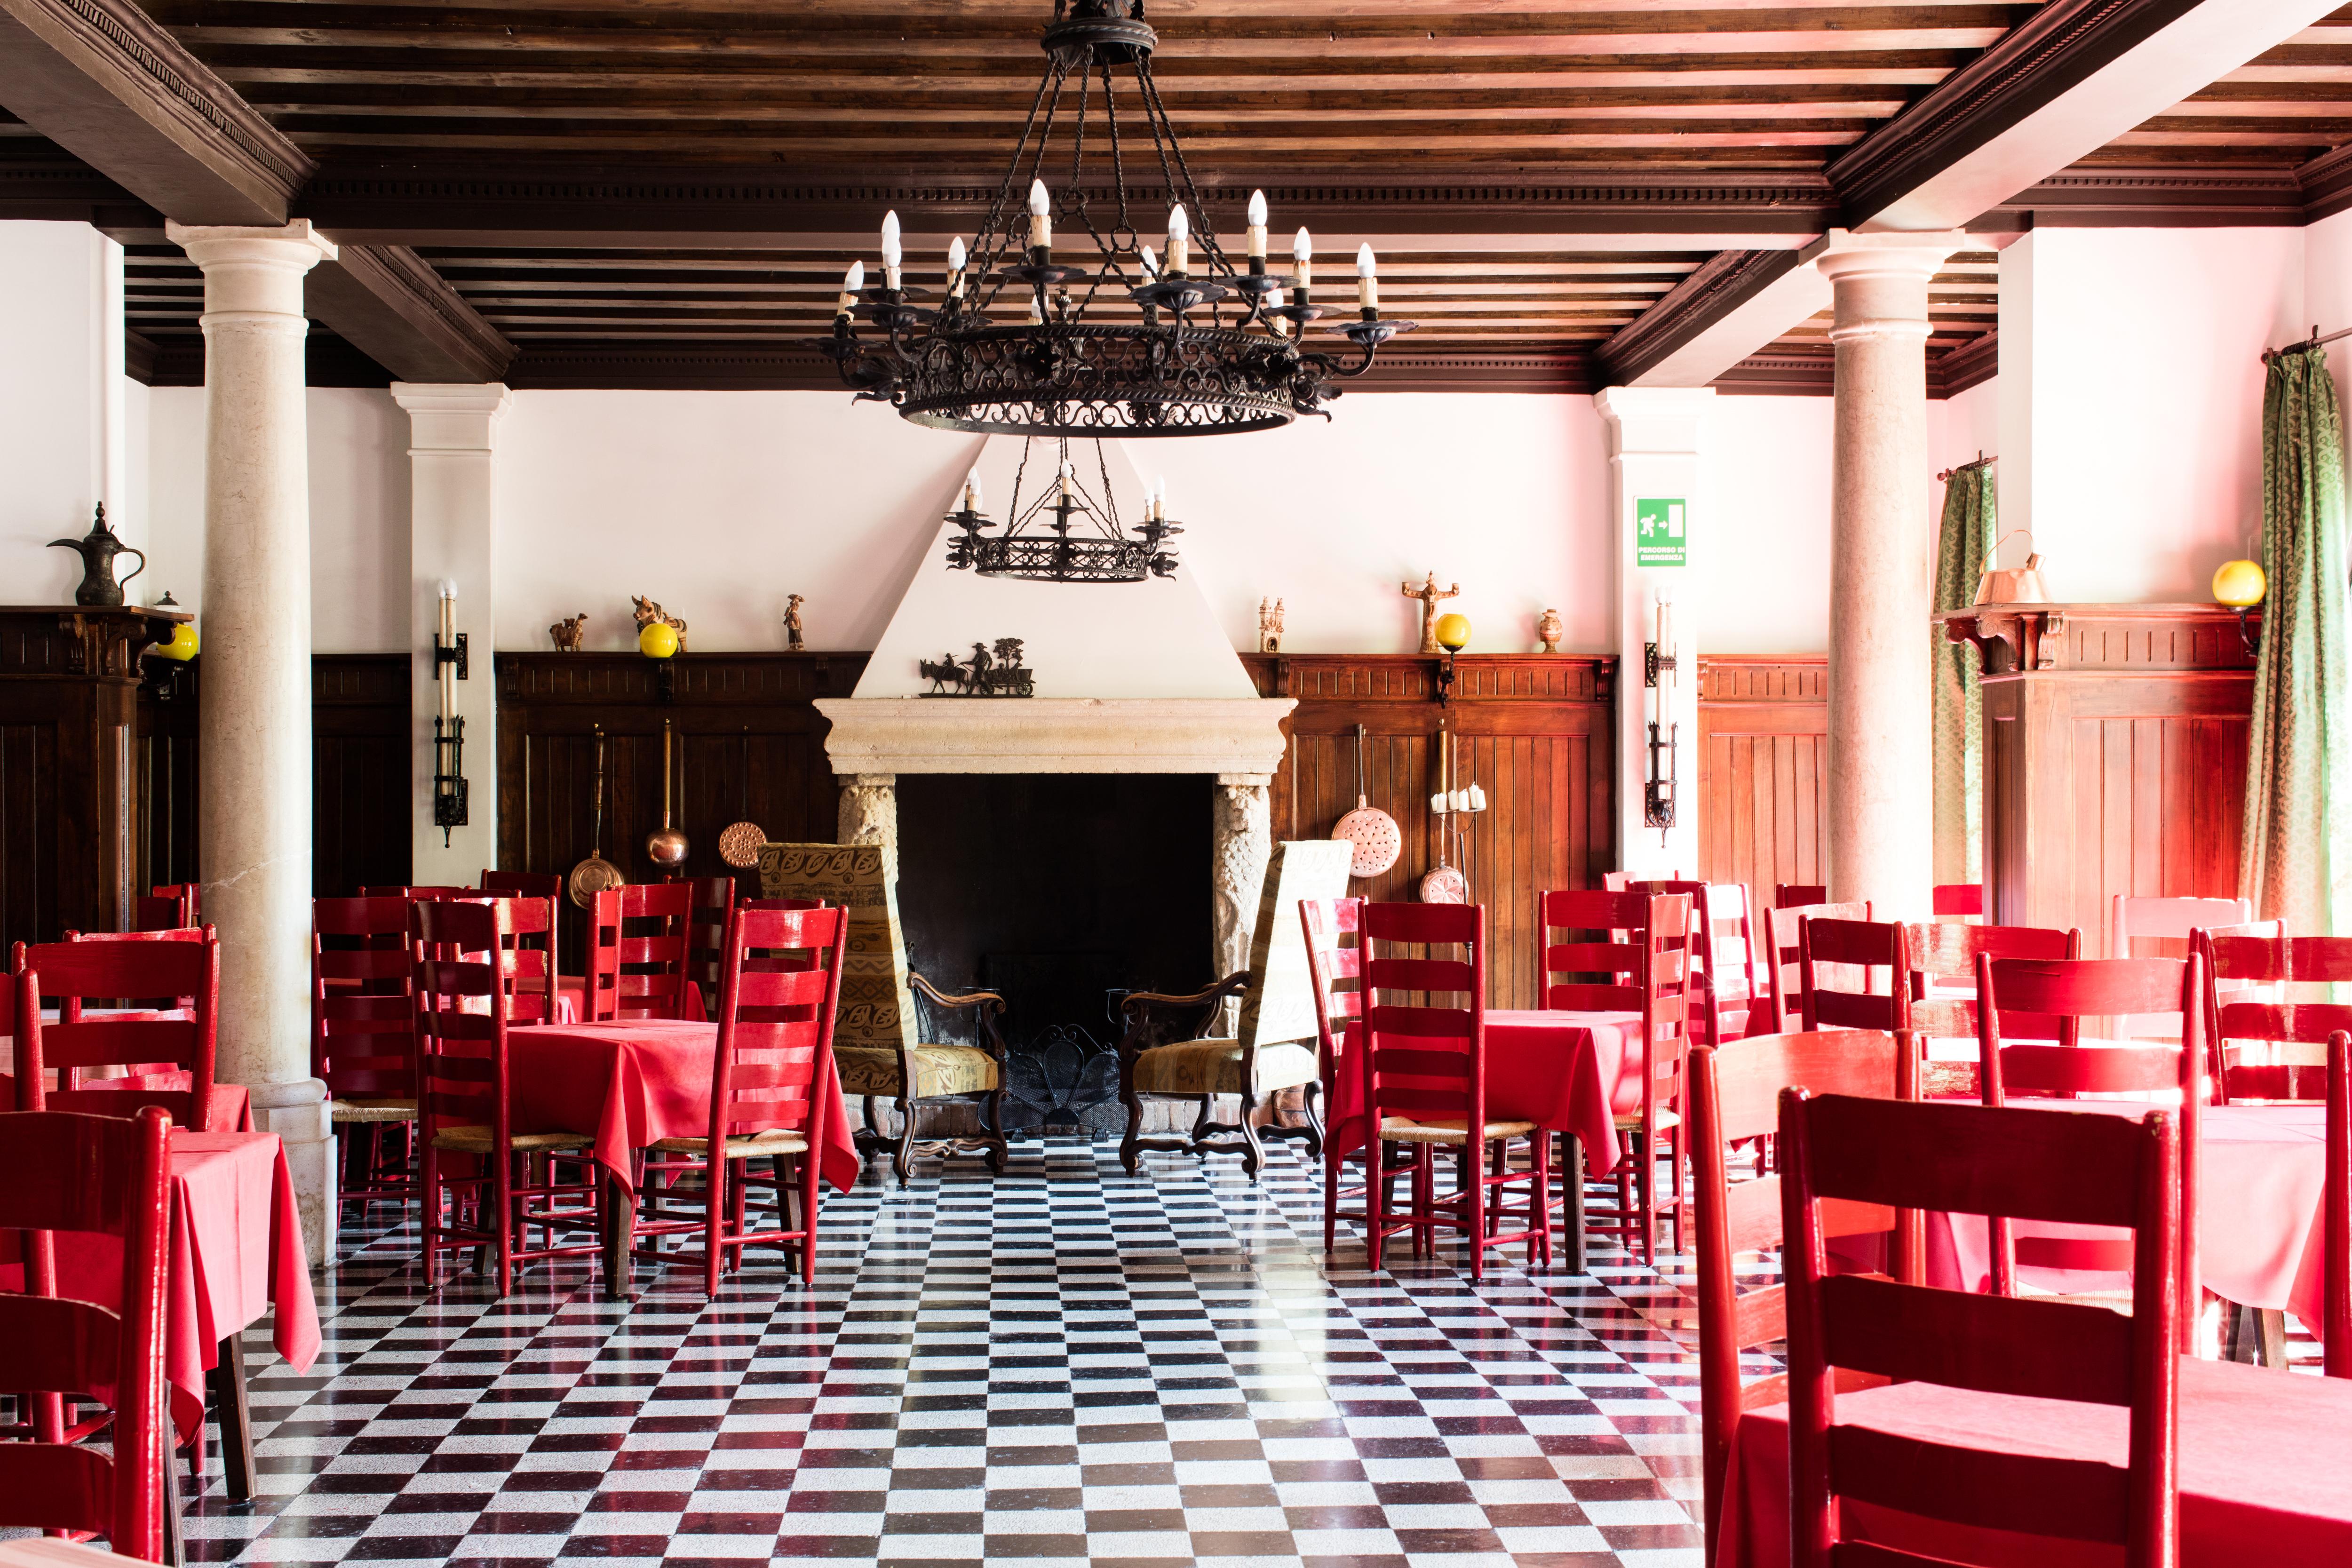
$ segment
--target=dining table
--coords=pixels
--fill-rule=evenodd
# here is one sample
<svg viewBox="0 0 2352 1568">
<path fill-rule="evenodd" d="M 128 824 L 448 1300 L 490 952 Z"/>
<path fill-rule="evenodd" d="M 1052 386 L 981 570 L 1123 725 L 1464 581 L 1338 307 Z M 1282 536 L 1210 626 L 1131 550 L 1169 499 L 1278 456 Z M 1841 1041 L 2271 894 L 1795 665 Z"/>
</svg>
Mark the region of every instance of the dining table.
<svg viewBox="0 0 2352 1568">
<path fill-rule="evenodd" d="M 1586 1250 L 1582 1183 L 1574 1176 L 1580 1156 L 1586 1174 L 1601 1177 L 1613 1172 L 1623 1154 L 1614 1118 L 1639 1111 L 1642 1093 L 1641 1015 L 1637 1012 L 1514 1009 L 1486 1012 L 1485 1091 L 1487 1119 L 1529 1121 L 1570 1140 L 1560 1166 L 1564 1179 L 1564 1266 L 1575 1273 L 1584 1269 Z M 1326 1149 L 1341 1156 L 1363 1146 L 1367 1134 L 1362 1077 L 1352 1057 L 1361 1020 L 1349 1024 L 1328 1086 Z"/>
<path fill-rule="evenodd" d="M 629 1258 L 636 1194 L 638 1152 L 665 1139 L 708 1137 L 718 1024 L 701 1021 L 642 1018 L 519 1027 L 509 1035 L 511 1125 L 517 1132 L 572 1131 L 593 1137 L 591 1153 L 610 1200 L 605 1208 L 614 1218 L 604 1238 L 606 1278 L 618 1295 L 634 1296 Z M 862 1168 L 831 1050 L 820 1052 L 812 1097 L 816 1131 L 811 1142 L 821 1176 L 842 1192 L 853 1187 Z"/>
<path fill-rule="evenodd" d="M 2352 1382 L 2184 1356 L 2179 1366 L 2180 1568 L 2341 1568 L 2352 1556 Z M 2029 1396 L 1984 1394 L 1907 1382 L 1835 1395 L 1837 1422 L 1951 1446 L 2121 1466 L 2128 1454 L 2128 1409 Z M 1787 1405 L 1746 1412 L 1734 1436 L 1713 1568 L 1787 1568 L 1792 1546 Z M 1958 1526 L 1853 1501 L 1839 1502 L 1841 1527 L 1849 1538 L 1996 1568 L 2110 1568 L 2120 1559 L 2116 1548 Z"/>
</svg>

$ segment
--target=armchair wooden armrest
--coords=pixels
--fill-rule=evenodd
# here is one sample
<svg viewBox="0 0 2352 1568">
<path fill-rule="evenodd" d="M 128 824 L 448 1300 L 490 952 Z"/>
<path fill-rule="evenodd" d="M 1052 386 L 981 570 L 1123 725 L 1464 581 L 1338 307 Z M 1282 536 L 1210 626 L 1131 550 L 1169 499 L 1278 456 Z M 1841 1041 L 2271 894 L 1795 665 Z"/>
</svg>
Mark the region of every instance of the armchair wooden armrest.
<svg viewBox="0 0 2352 1568">
<path fill-rule="evenodd" d="M 910 990 L 936 1008 L 953 1011 L 971 1010 L 978 1023 L 982 1047 L 1003 1066 L 1005 1057 L 1005 1047 L 996 1021 L 1004 1011 L 1005 1004 L 1001 994 L 986 991 L 964 993 L 944 993 L 919 973 L 910 972 L 908 977 Z M 907 1070 L 912 1071 L 911 1060 Z"/>
<path fill-rule="evenodd" d="M 1247 971 L 1239 971 L 1194 994 L 1178 994 L 1146 992 L 1132 993 L 1122 1001 L 1121 1013 L 1125 1023 L 1119 1047 L 1123 1055 L 1177 1039 L 1196 1038 L 1223 999 L 1243 994 L 1250 980 Z M 1169 1028 L 1170 1023 L 1190 1016 L 1191 1021 L 1181 1028 Z"/>
</svg>

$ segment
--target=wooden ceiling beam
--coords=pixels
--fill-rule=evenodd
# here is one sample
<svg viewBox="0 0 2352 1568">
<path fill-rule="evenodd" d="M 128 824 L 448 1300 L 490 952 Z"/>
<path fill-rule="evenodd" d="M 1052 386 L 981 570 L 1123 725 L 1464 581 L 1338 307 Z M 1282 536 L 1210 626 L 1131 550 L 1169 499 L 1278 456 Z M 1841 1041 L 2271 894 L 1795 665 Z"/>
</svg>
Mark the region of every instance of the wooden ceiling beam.
<svg viewBox="0 0 2352 1568">
<path fill-rule="evenodd" d="M 316 167 L 302 152 L 128 0 L 0 0 L 0 105 L 156 212 L 187 224 L 278 226 L 289 220 L 294 196 Z M 410 249 L 361 244 L 343 247 L 338 261 L 320 264 L 306 279 L 306 306 L 320 321 L 400 378 L 426 381 L 494 381 L 513 350 Z"/>
</svg>

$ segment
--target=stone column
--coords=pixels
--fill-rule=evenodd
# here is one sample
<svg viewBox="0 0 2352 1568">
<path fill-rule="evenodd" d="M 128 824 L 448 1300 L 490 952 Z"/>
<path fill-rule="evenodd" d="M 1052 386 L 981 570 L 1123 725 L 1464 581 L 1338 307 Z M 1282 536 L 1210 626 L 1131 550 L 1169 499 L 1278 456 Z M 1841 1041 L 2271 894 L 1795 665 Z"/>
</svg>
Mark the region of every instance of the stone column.
<svg viewBox="0 0 2352 1568">
<path fill-rule="evenodd" d="M 499 865 L 496 703 L 495 679 L 494 440 L 511 394 L 500 384 L 394 384 L 391 394 L 411 417 L 412 500 L 412 878 L 418 884 L 473 886 L 482 869 Z M 467 678 L 454 684 L 457 714 L 464 721 L 462 764 L 468 784 L 467 824 L 446 832 L 434 825 L 435 721 L 440 698 L 432 645 L 439 624 L 439 587 L 445 581 L 456 586 L 456 630 L 467 638 Z"/>
<path fill-rule="evenodd" d="M 1220 774 L 1213 811 L 1213 979 L 1219 980 L 1247 967 L 1271 850 L 1269 779 L 1258 774 Z M 1238 999 L 1228 999 L 1222 1010 L 1219 1034 L 1231 1036 L 1237 1028 Z"/>
<path fill-rule="evenodd" d="M 1857 234 L 1833 229 L 1807 254 L 1833 287 L 1835 383 L 1831 619 L 1828 668 L 1829 793 L 1825 809 L 1829 890 L 1833 901 L 1872 900 L 1882 921 L 1927 918 L 1933 875 L 1929 614 L 1932 607 L 1925 363 L 1929 280 L 1965 237 L 1954 232 Z"/>
<path fill-rule="evenodd" d="M 1594 399 L 1608 433 L 1616 549 L 1618 866 L 1641 878 L 1690 878 L 1698 874 L 1698 828 L 1703 807 L 1697 786 L 1697 605 L 1684 586 L 1705 565 L 1703 437 L 1714 395 L 1710 388 L 1612 386 Z M 1645 787 L 1651 775 L 1648 725 L 1654 719 L 1675 742 L 1676 814 L 1672 827 L 1645 826 Z M 1671 604 L 1670 633 L 1678 664 L 1669 687 L 1651 689 L 1643 681 L 1645 647 L 1654 638 L 1658 599 Z M 1654 519 L 1651 535 L 1639 532 L 1644 513 Z"/>
<path fill-rule="evenodd" d="M 336 1215 L 334 1146 L 324 1084 L 309 1075 L 309 957 L 312 886 L 311 628 L 306 404 L 304 274 L 337 249 L 299 219 L 281 228 L 166 226 L 204 274 L 207 393 L 201 834 L 204 912 L 221 940 L 220 1077 L 250 1087 L 256 1121 L 285 1140 L 308 1253 L 314 1265 L 332 1257 Z"/>
<path fill-rule="evenodd" d="M 879 844 L 895 851 L 897 839 L 897 809 L 894 774 L 857 774 L 845 776 L 839 788 L 836 843 L 845 845 Z"/>
</svg>

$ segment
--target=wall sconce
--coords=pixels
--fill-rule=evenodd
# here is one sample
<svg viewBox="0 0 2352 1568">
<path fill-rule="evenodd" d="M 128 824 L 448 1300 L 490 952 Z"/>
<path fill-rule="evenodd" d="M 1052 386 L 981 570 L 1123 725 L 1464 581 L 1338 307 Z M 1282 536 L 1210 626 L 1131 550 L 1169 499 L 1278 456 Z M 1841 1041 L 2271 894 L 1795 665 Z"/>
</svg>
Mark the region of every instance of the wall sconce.
<svg viewBox="0 0 2352 1568">
<path fill-rule="evenodd" d="M 144 648 L 142 669 L 145 691 L 157 702 L 169 702 L 178 698 L 182 675 L 201 648 L 199 636 L 194 623 L 184 621 L 173 626 L 171 637 Z M 160 610 L 177 610 L 179 605 L 168 590 L 153 606 Z"/>
<path fill-rule="evenodd" d="M 1432 629 L 1435 639 L 1445 651 L 1438 676 L 1441 707 L 1449 704 L 1455 679 L 1454 658 L 1472 637 L 1472 626 L 1467 617 L 1457 613 L 1450 613 L 1438 618 Z"/>
<path fill-rule="evenodd" d="M 434 641 L 435 675 L 439 688 L 440 710 L 435 721 L 434 825 L 445 828 L 445 848 L 450 844 L 452 828 L 468 824 L 468 786 L 463 772 L 463 719 L 456 713 L 455 681 L 469 679 L 467 638 L 455 631 L 456 583 L 445 578 L 438 586 L 439 622 Z"/>
<path fill-rule="evenodd" d="M 1674 679 L 1678 664 L 1672 635 L 1671 601 L 1663 592 L 1656 598 L 1654 639 L 1644 646 L 1644 685 L 1656 689 L 1655 718 L 1648 724 L 1649 778 L 1645 786 L 1644 820 L 1647 826 L 1660 829 L 1662 847 L 1676 819 L 1676 755 L 1679 723 L 1672 720 Z"/>
<path fill-rule="evenodd" d="M 660 703 L 668 704 L 675 700 L 675 675 L 672 661 L 679 647 L 679 640 L 676 627 L 660 621 L 648 621 L 638 633 L 638 643 L 641 653 L 655 663 L 657 673 L 656 696 Z"/>
</svg>

